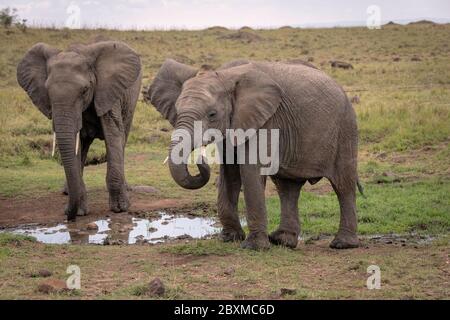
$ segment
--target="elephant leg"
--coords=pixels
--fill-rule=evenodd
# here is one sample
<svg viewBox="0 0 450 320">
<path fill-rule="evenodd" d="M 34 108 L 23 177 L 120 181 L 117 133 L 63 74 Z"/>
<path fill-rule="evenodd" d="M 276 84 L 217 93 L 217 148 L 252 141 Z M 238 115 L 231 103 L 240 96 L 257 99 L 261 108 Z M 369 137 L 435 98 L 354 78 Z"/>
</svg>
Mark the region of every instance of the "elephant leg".
<svg viewBox="0 0 450 320">
<path fill-rule="evenodd" d="M 101 122 L 105 139 L 107 154 L 107 169 L 106 182 L 109 193 L 110 210 L 117 213 L 120 212 L 126 212 L 130 205 L 127 193 L 127 187 L 124 174 L 124 155 L 125 135 L 120 110 L 113 109 L 101 117 Z"/>
<path fill-rule="evenodd" d="M 244 189 L 244 196 L 246 204 L 246 211 L 248 227 L 250 232 L 246 239 L 242 242 L 241 247 L 248 249 L 259 250 L 268 249 L 270 245 L 267 232 L 267 215 L 265 202 L 264 185 L 263 180 L 260 175 L 260 169 L 258 165 L 250 164 L 240 164 L 240 171 L 241 179 Z"/>
<path fill-rule="evenodd" d="M 333 188 L 337 195 L 340 207 L 340 222 L 339 229 L 334 239 L 330 245 L 331 248 L 338 249 L 355 248 L 359 246 L 359 240 L 356 233 L 357 227 L 356 204 L 356 183 L 347 183 L 344 185 L 337 184 L 331 181 Z"/>
<path fill-rule="evenodd" d="M 241 241 L 245 239 L 245 234 L 241 226 L 238 214 L 238 203 L 241 185 L 241 179 L 239 171 L 239 166 L 235 164 L 225 165 L 223 163 L 220 167 L 220 175 L 218 189 L 218 213 L 223 229 L 220 235 L 221 240 L 225 242 L 237 241 Z"/>
<path fill-rule="evenodd" d="M 87 215 L 88 213 L 87 192 L 85 184 L 83 178 L 84 168 L 90 146 L 92 144 L 93 140 L 92 138 L 88 137 L 81 140 L 80 165 L 81 167 L 81 189 L 80 208 L 78 211 L 77 215 Z"/>
<path fill-rule="evenodd" d="M 83 172 L 89 149 L 94 139 L 90 137 L 88 137 L 86 138 L 81 140 L 81 171 L 83 175 Z M 62 194 L 66 195 L 70 194 L 68 192 L 68 187 L 67 182 L 66 180 L 63 187 L 61 190 Z"/>
<path fill-rule="evenodd" d="M 273 232 L 268 236 L 271 243 L 288 247 L 293 248 L 297 247 L 299 233 L 300 233 L 298 206 L 298 201 L 301 189 L 305 182 L 301 182 L 285 179 L 271 178 L 276 185 L 280 200 L 281 208 L 281 221 L 278 229 Z"/>
</svg>

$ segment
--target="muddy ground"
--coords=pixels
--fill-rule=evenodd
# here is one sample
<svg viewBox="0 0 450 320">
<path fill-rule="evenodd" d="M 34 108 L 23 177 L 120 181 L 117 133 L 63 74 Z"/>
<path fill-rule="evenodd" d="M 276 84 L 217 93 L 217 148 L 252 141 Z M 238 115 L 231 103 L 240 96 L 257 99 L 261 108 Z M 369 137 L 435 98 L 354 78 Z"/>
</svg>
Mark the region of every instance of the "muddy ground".
<svg viewBox="0 0 450 320">
<path fill-rule="evenodd" d="M 0 197 L 0 227 L 7 228 L 30 223 L 44 225 L 64 222 L 67 219 L 63 213 L 68 197 L 61 192 L 55 192 L 39 197 L 13 198 L 4 198 Z M 143 212 L 157 211 L 172 208 L 181 208 L 188 204 L 187 200 L 169 199 L 161 199 L 155 196 L 132 191 L 129 193 L 131 205 L 128 213 L 135 214 L 139 214 Z M 113 213 L 109 211 L 108 196 L 107 190 L 94 190 L 89 192 L 89 215 L 85 217 L 79 217 L 78 220 L 92 219 L 96 217 L 100 218 Z"/>
<path fill-rule="evenodd" d="M 0 257 L 1 298 L 59 298 L 70 299 L 149 298 L 176 299 L 180 298 L 241 299 L 304 299 L 319 298 L 372 299 L 376 298 L 401 299 L 446 299 L 450 297 L 450 257 L 448 249 L 448 239 L 439 237 L 379 235 L 361 238 L 362 247 L 352 250 L 337 251 L 329 248 L 330 236 L 304 237 L 295 250 L 274 247 L 267 252 L 251 252 L 239 249 L 238 244 L 223 244 L 216 239 L 208 240 L 178 239 L 162 244 L 111 245 L 107 246 L 89 245 L 48 245 L 21 239 L 3 242 Z M 67 197 L 59 193 L 53 193 L 39 198 L 23 199 L 16 198 L 0 199 L 0 226 L 7 227 L 28 224 L 52 225 L 64 222 L 65 218 L 62 211 Z M 141 216 L 150 212 L 162 210 L 189 212 L 189 203 L 185 200 L 161 199 L 157 196 L 131 192 L 132 206 L 129 213 L 115 215 Z M 44 293 L 38 290 L 43 282 L 49 280 L 39 275 L 44 270 L 51 274 L 50 279 L 65 280 L 67 266 L 73 264 L 80 266 L 82 274 L 82 286 L 79 291 Z M 108 196 L 105 191 L 97 190 L 90 203 L 91 212 L 88 217 L 79 217 L 76 226 L 83 225 L 92 220 L 114 216 L 108 209 Z M 371 265 L 379 265 L 382 273 L 381 290 L 367 290 L 367 267 Z M 162 296 L 149 296 L 146 289 L 150 281 L 156 277 L 162 280 L 167 290 Z M 328 191 L 320 188 L 313 192 L 322 193 Z"/>
</svg>

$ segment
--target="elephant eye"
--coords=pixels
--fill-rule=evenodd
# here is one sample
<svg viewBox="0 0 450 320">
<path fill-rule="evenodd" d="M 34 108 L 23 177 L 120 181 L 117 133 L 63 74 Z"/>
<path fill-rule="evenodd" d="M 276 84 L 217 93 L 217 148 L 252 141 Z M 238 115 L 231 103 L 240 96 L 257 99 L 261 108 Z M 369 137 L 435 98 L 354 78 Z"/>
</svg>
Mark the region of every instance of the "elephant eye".
<svg viewBox="0 0 450 320">
<path fill-rule="evenodd" d="M 84 86 L 86 87 L 83 87 L 81 92 L 83 95 L 87 93 L 89 89 L 89 86 Z"/>
<path fill-rule="evenodd" d="M 214 119 L 217 114 L 218 113 L 214 110 L 212 110 L 208 112 L 208 117 L 210 120 Z"/>
</svg>

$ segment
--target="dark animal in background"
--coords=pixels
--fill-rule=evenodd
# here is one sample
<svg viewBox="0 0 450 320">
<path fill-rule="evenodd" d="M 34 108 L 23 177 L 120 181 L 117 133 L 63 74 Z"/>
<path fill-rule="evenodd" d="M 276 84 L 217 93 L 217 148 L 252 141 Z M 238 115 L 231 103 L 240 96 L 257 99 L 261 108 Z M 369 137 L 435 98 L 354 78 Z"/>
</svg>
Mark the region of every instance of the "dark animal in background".
<svg viewBox="0 0 450 320">
<path fill-rule="evenodd" d="M 336 68 L 349 69 L 353 69 L 353 67 L 350 63 L 339 61 L 330 61 L 331 67 Z"/>
</svg>

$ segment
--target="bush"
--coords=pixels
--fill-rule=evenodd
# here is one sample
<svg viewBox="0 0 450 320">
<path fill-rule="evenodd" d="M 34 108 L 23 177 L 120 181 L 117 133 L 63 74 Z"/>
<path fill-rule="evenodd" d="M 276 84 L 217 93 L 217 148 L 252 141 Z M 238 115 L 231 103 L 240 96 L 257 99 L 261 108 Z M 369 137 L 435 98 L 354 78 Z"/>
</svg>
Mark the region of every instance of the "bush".
<svg viewBox="0 0 450 320">
<path fill-rule="evenodd" d="M 8 7 L 3 9 L 0 12 L 0 23 L 4 28 L 8 28 L 12 26 L 13 24 L 17 19 L 17 9 L 14 8 L 12 9 Z"/>
</svg>

